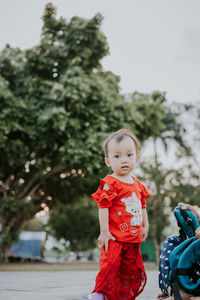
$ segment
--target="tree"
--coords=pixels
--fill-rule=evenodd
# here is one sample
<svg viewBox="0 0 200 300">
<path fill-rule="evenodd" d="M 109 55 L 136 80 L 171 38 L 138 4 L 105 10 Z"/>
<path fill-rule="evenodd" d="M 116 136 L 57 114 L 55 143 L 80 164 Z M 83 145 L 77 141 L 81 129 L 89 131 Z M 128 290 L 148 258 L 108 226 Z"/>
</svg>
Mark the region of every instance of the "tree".
<svg viewBox="0 0 200 300">
<path fill-rule="evenodd" d="M 158 262 L 162 243 L 165 237 L 164 230 L 169 224 L 169 218 L 178 202 L 183 202 L 193 204 L 198 204 L 198 194 L 199 188 L 198 184 L 199 176 L 197 171 L 196 173 L 188 162 L 194 159 L 194 156 L 186 138 L 187 133 L 187 129 L 182 119 L 183 115 L 186 111 L 183 105 L 175 105 L 176 104 L 167 108 L 166 118 L 162 121 L 165 126 L 158 136 L 154 136 L 151 141 L 154 149 L 154 153 L 149 162 L 145 161 L 141 164 L 142 174 L 141 178 L 144 180 L 151 192 L 151 196 L 148 202 L 148 211 L 150 222 L 150 235 L 154 242 L 156 250 L 156 261 Z M 167 152 L 170 147 L 172 142 L 176 143 L 176 162 L 179 161 L 179 167 L 164 167 L 160 158 L 159 144 L 162 144 L 164 150 Z M 184 158 L 185 162 L 180 165 L 180 161 Z"/>
<path fill-rule="evenodd" d="M 68 204 L 78 201 L 82 195 L 92 192 L 99 179 L 105 172 L 102 153 L 99 146 L 107 134 L 124 126 L 128 126 L 136 132 L 142 141 L 159 129 L 165 114 L 162 106 L 154 115 L 155 127 L 146 113 L 147 122 L 142 126 L 143 118 L 142 114 L 133 103 L 126 101 L 119 91 L 119 78 L 112 73 L 103 71 L 101 65 L 101 60 L 109 51 L 106 38 L 100 30 L 102 18 L 99 14 L 87 21 L 76 16 L 67 23 L 63 18 L 57 19 L 55 7 L 51 4 L 47 4 L 43 16 L 43 25 L 40 43 L 33 48 L 23 51 L 19 49 L 14 49 L 7 45 L 1 53 L 0 60 L 0 107 L 1 111 L 0 122 L 0 154 L 1 158 L 0 171 L 0 222 L 2 226 L 0 248 L 0 258 L 2 259 L 6 251 L 21 229 L 23 222 L 30 219 L 46 205 L 52 210 L 57 202 Z M 152 105 L 156 102 L 151 98 Z M 144 127 L 147 133 L 144 135 Z"/>
<path fill-rule="evenodd" d="M 164 168 L 161 162 L 157 162 L 157 165 L 152 159 L 152 163 L 143 162 L 141 166 L 143 173 L 142 180 L 145 182 L 151 193 L 151 196 L 148 200 L 148 206 L 147 204 L 150 227 L 149 233 L 151 238 L 153 239 L 156 251 L 156 260 L 158 264 L 159 259 L 161 246 L 163 242 L 166 237 L 164 233 L 165 228 L 170 224 L 169 220 L 169 216 L 172 214 L 174 209 L 180 201 L 181 202 L 188 203 L 192 205 L 199 205 L 199 194 L 200 190 L 199 181 L 199 174 L 193 171 L 189 165 L 188 167 L 186 163 L 183 168 L 177 169 L 170 169 Z"/>
<path fill-rule="evenodd" d="M 163 168 L 162 164 L 160 163 L 155 164 L 153 159 L 151 163 L 147 162 L 142 162 L 141 167 L 143 174 L 141 178 L 145 183 L 150 191 L 151 195 L 147 201 L 148 203 L 147 207 L 150 227 L 149 231 L 149 235 L 153 240 L 156 252 L 156 262 L 158 263 L 159 259 L 161 246 L 165 236 L 163 232 L 165 228 L 169 225 L 169 217 L 170 213 L 169 206 L 169 194 L 171 194 L 172 185 L 168 183 L 168 177 L 171 176 L 174 170 L 170 170 Z"/>
<path fill-rule="evenodd" d="M 52 211 L 51 217 L 49 222 L 50 228 L 53 228 L 53 232 L 55 236 L 58 240 L 63 239 L 70 242 L 69 246 L 71 251 L 76 251 L 74 252 L 89 250 L 87 249 L 92 249 L 96 247 L 96 240 L 99 233 L 98 219 L 97 214 L 96 207 L 92 206 L 92 205 L 76 207 L 70 206 L 65 206 L 61 204 L 57 208 Z"/>
</svg>

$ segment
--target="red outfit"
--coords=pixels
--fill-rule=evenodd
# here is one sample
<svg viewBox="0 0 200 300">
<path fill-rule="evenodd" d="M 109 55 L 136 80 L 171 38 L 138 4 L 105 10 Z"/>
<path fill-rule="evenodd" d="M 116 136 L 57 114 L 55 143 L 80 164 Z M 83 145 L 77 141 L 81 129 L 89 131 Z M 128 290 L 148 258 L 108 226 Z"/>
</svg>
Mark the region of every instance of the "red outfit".
<svg viewBox="0 0 200 300">
<path fill-rule="evenodd" d="M 102 181 L 96 193 L 92 194 L 92 198 L 97 202 L 99 208 L 109 208 L 109 229 L 111 234 L 117 239 L 114 243 L 111 239 L 109 242 L 108 252 L 106 253 L 103 247 L 101 251 L 100 264 L 100 270 L 96 279 L 95 292 L 103 293 L 110 300 L 129 300 L 133 299 L 141 293 L 146 283 L 146 275 L 140 250 L 140 244 L 143 235 L 142 228 L 142 208 L 146 208 L 146 198 L 150 195 L 148 191 L 144 186 L 137 178 L 133 177 L 135 183 L 126 183 L 119 180 L 108 174 Z M 107 190 L 103 190 L 105 183 L 106 183 L 111 187 Z"/>
</svg>

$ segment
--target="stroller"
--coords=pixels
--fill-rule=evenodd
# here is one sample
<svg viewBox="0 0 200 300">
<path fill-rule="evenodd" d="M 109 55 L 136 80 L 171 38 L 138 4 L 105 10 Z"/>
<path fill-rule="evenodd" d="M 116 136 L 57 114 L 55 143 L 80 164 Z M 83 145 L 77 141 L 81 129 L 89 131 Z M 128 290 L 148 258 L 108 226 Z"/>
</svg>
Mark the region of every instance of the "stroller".
<svg viewBox="0 0 200 300">
<path fill-rule="evenodd" d="M 174 214 L 177 220 L 178 226 L 180 227 L 179 236 L 174 236 L 167 238 L 162 247 L 160 258 L 159 267 L 159 286 L 162 292 L 167 295 L 167 288 L 171 285 L 171 291 L 175 299 L 176 300 L 182 300 L 180 289 L 191 295 L 200 296 L 200 239 L 196 239 L 195 235 L 195 231 L 200 225 L 198 220 L 196 216 L 189 210 L 184 210 L 180 207 L 175 207 Z"/>
</svg>

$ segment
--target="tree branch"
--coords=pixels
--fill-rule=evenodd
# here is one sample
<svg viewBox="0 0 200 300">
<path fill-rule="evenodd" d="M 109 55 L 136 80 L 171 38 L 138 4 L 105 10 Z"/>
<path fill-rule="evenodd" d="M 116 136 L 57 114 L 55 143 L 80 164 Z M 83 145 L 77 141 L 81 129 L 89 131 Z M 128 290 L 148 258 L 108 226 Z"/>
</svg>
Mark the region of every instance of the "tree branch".
<svg viewBox="0 0 200 300">
<path fill-rule="evenodd" d="M 25 197 L 25 196 L 28 192 L 31 187 L 34 183 L 35 182 L 37 181 L 37 177 L 36 179 L 34 175 L 30 180 L 28 184 L 26 186 L 22 191 L 22 192 L 18 194 L 18 198 L 20 199 Z"/>
<path fill-rule="evenodd" d="M 32 189 L 32 190 L 27 193 L 27 196 L 31 196 L 29 197 L 33 198 L 35 193 L 39 188 L 41 184 L 40 185 L 40 181 L 39 183 L 35 185 Z M 19 198 L 19 203 L 29 202 L 26 200 L 26 196 L 25 194 L 23 198 Z"/>
</svg>

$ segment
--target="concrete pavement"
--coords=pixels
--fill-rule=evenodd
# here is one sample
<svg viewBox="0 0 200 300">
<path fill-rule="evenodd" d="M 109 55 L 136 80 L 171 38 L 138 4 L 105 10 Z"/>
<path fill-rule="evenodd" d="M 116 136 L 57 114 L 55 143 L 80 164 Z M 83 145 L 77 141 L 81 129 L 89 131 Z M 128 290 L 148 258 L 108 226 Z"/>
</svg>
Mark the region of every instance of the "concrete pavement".
<svg viewBox="0 0 200 300">
<path fill-rule="evenodd" d="M 65 271 L 43 272 L 31 272 L 0 272 L 0 299 L 3 300 L 73 300 L 81 300 L 82 296 L 87 294 L 93 289 L 95 277 L 96 277 L 97 271 Z M 147 271 L 147 276 L 148 280 L 144 292 L 136 299 L 140 300 L 155 299 L 159 291 L 157 281 L 157 271 Z"/>
</svg>

